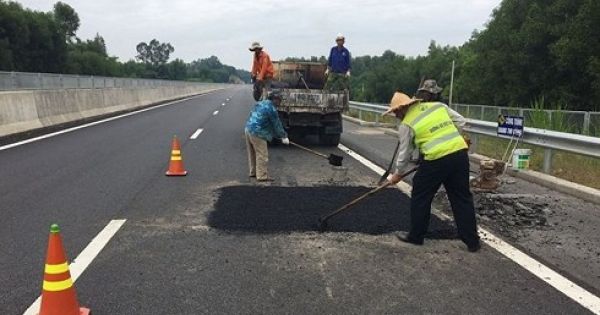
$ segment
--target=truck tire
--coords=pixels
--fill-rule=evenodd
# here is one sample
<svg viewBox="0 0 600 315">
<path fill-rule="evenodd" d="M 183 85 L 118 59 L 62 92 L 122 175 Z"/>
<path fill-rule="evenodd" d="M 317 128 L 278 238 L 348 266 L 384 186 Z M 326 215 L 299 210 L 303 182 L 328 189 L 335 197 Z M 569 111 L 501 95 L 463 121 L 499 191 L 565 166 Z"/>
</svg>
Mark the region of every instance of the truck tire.
<svg viewBox="0 0 600 315">
<path fill-rule="evenodd" d="M 320 137 L 320 144 L 327 146 L 338 146 L 338 145 L 340 142 L 340 134 L 321 134 Z"/>
</svg>

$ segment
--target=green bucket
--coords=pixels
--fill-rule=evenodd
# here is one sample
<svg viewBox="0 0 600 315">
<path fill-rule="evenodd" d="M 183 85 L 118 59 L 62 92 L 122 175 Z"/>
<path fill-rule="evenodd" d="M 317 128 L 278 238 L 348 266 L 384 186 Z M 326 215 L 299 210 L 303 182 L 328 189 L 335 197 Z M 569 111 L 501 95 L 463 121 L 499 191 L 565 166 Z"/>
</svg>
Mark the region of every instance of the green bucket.
<svg viewBox="0 0 600 315">
<path fill-rule="evenodd" d="M 529 168 L 530 162 L 531 150 L 529 149 L 517 149 L 513 152 L 512 163 L 512 169 L 515 170 L 528 170 Z"/>
</svg>

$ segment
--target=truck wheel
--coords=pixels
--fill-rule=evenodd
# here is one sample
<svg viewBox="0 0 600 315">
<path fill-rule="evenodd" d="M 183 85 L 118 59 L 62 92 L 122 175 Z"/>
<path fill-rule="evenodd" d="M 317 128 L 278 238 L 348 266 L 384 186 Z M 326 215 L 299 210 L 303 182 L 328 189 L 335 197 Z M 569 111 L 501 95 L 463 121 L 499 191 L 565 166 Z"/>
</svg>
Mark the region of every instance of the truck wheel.
<svg viewBox="0 0 600 315">
<path fill-rule="evenodd" d="M 331 146 L 337 146 L 340 142 L 340 134 L 329 134 L 327 135 L 324 134 L 320 135 L 320 142 L 322 145 Z"/>
</svg>

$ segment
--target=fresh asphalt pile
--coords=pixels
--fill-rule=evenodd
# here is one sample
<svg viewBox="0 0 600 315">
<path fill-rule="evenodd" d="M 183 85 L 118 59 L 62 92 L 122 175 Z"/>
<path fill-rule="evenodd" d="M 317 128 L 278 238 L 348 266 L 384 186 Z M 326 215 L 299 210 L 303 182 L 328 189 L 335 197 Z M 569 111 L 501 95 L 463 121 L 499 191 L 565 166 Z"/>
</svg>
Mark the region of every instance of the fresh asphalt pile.
<svg viewBox="0 0 600 315">
<path fill-rule="evenodd" d="M 334 210 L 343 204 L 372 189 L 368 187 L 344 187 L 326 186 L 304 187 L 250 186 L 232 186 L 222 188 L 217 192 L 218 198 L 214 211 L 209 214 L 208 223 L 211 227 L 232 232 L 269 233 L 279 233 L 319 231 L 318 218 Z M 396 189 L 388 188 L 365 200 L 349 210 L 330 220 L 327 232 L 356 232 L 375 235 L 408 230 L 410 225 L 410 214 L 406 211 L 400 211 L 400 205 L 409 203 L 409 198 Z M 452 223 L 446 222 L 433 216 L 427 237 L 433 239 L 456 239 L 456 231 Z"/>
</svg>

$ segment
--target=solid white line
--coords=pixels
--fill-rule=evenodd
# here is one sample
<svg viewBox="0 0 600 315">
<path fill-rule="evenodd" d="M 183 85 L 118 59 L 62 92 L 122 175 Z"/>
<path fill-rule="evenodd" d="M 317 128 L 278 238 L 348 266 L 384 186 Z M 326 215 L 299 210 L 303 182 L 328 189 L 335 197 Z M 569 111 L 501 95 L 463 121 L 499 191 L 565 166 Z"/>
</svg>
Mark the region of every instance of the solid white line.
<svg viewBox="0 0 600 315">
<path fill-rule="evenodd" d="M 484 242 L 534 275 L 595 314 L 600 315 L 600 298 L 591 293 L 550 268 L 507 243 L 487 230 L 480 227 L 478 230 Z M 338 148 L 381 176 L 385 171 L 380 167 L 343 145 L 339 143 Z M 400 182 L 397 187 L 409 196 L 412 186 L 404 182 Z M 450 217 L 437 211 L 434 214 L 446 220 Z"/>
<path fill-rule="evenodd" d="M 69 268 L 72 279 L 74 283 L 101 251 L 127 220 L 124 219 L 118 220 L 111 220 L 105 227 L 86 247 L 69 266 Z M 36 315 L 39 311 L 41 300 L 41 295 L 34 302 L 24 313 L 24 315 Z"/>
<path fill-rule="evenodd" d="M 55 132 L 43 135 L 7 145 L 0 146 L 0 151 L 5 150 L 26 144 L 49 138 L 81 129 L 97 125 L 129 116 L 175 104 L 206 95 L 212 92 L 211 90 L 210 92 L 195 96 L 155 106 L 150 107 L 120 115 L 85 124 L 73 127 Z"/>
<path fill-rule="evenodd" d="M 342 144 L 338 144 L 338 148 L 358 161 L 376 173 L 381 176 L 385 173 L 385 170 L 348 148 Z M 412 187 L 408 184 L 404 182 L 401 182 L 396 185 L 402 192 L 410 196 L 411 194 Z"/>
<path fill-rule="evenodd" d="M 213 116 L 217 115 L 219 112 L 218 110 L 217 110 L 213 112 Z"/>
<path fill-rule="evenodd" d="M 196 130 L 194 134 L 191 134 L 193 135 L 189 138 L 193 140 L 194 140 L 198 138 L 198 137 L 203 131 L 203 130 L 201 127 L 200 129 Z"/>
</svg>

